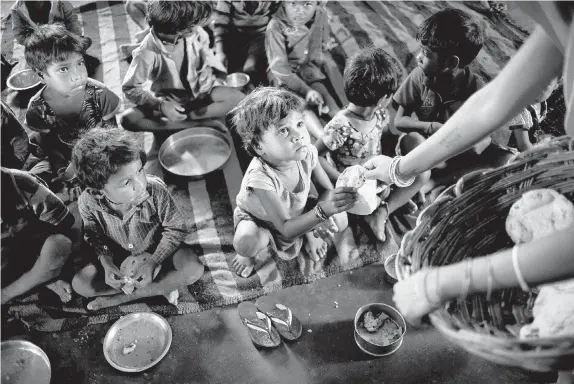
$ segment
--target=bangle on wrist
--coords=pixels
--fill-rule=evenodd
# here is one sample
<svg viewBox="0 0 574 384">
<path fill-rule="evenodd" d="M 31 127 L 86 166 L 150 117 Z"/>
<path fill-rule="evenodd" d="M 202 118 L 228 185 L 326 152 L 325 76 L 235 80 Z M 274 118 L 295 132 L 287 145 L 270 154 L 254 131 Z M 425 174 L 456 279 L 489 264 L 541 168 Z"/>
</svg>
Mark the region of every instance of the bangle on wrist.
<svg viewBox="0 0 574 384">
<path fill-rule="evenodd" d="M 415 182 L 415 177 L 409 178 L 411 179 L 406 179 L 402 176 L 398 170 L 398 165 L 401 159 L 400 155 L 393 158 L 389 167 L 389 176 L 392 184 L 394 184 L 398 187 L 403 188 L 411 186 Z"/>
<path fill-rule="evenodd" d="M 524 292 L 528 292 L 531 290 L 530 289 L 523 276 L 518 263 L 518 245 L 515 245 L 512 250 L 512 262 L 514 271 L 519 284 L 521 288 Z"/>
<path fill-rule="evenodd" d="M 328 217 L 322 208 L 321 208 L 319 203 L 316 203 L 318 204 L 314 207 L 313 211 L 315 215 L 320 222 L 322 222 L 328 219 Z"/>
</svg>

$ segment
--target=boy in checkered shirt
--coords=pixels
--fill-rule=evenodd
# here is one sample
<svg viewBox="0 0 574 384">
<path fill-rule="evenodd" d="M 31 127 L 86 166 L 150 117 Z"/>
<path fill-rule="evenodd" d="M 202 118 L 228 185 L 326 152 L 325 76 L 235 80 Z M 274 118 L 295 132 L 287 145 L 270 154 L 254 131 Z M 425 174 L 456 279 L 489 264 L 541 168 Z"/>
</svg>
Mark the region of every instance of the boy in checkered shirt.
<svg viewBox="0 0 574 384">
<path fill-rule="evenodd" d="M 185 222 L 165 184 L 158 178 L 144 173 L 146 158 L 137 138 L 130 133 L 121 129 L 99 130 L 89 132 L 77 142 L 72 154 L 73 165 L 81 182 L 87 187 L 78 200 L 78 207 L 84 223 L 85 239 L 98 256 L 98 262 L 92 262 L 76 274 L 72 282 L 73 289 L 83 297 L 97 297 L 87 305 L 92 310 L 114 306 L 147 297 L 165 295 L 172 304 L 177 303 L 177 288 L 195 283 L 202 275 L 204 268 L 196 254 L 183 241 L 187 233 Z M 126 264 L 132 263 L 131 273 L 126 272 Z"/>
</svg>

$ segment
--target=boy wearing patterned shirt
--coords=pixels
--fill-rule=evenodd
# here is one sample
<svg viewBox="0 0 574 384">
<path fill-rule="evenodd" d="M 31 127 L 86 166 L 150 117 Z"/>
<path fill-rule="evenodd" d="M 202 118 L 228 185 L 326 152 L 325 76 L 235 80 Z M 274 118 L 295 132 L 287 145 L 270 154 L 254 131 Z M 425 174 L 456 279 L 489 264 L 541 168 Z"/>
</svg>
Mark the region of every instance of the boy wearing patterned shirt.
<svg viewBox="0 0 574 384">
<path fill-rule="evenodd" d="M 83 220 L 86 241 L 96 252 L 99 262 L 89 264 L 73 277 L 72 286 L 76 292 L 85 297 L 100 296 L 88 304 L 88 310 L 94 310 L 117 305 L 147 297 L 165 295 L 171 303 L 175 303 L 178 287 L 192 284 L 200 278 L 204 269 L 197 256 L 189 247 L 182 243 L 188 233 L 185 222 L 166 186 L 160 179 L 144 173 L 145 155 L 134 135 L 120 129 L 90 131 L 78 142 L 73 151 L 73 165 L 81 182 L 87 187 L 78 200 L 78 207 Z M 129 277 L 120 271 L 120 267 L 129 255 L 133 261 L 137 258 L 139 266 Z M 134 292 L 120 291 L 128 279 L 136 286 Z"/>
</svg>

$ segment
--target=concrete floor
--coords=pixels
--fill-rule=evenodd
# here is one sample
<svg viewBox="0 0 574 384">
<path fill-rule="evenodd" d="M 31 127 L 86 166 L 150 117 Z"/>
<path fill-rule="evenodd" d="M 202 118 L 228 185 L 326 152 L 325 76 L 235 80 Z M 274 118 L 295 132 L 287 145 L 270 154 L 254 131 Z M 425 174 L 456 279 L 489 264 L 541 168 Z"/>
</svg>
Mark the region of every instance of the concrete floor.
<svg viewBox="0 0 574 384">
<path fill-rule="evenodd" d="M 113 383 L 168 383 L 172 384 L 217 383 L 305 384 L 310 383 L 469 383 L 543 383 L 552 381 L 553 374 L 532 374 L 516 369 L 496 365 L 470 355 L 445 339 L 431 327 L 422 330 L 408 327 L 402 347 L 392 356 L 374 359 L 360 351 L 353 340 L 353 319 L 357 309 L 364 304 L 371 302 L 382 302 L 392 304 L 392 287 L 383 281 L 384 271 L 382 265 L 372 265 L 315 282 L 310 285 L 296 286 L 271 294 L 290 307 L 303 323 L 304 331 L 300 340 L 269 350 L 257 350 L 251 342 L 246 327 L 241 324 L 235 306 L 214 309 L 200 313 L 174 317 L 167 319 L 173 330 L 173 340 L 170 351 L 158 365 L 143 373 L 124 374 L 109 366 L 103 355 L 102 341 L 111 324 L 92 326 L 85 329 L 54 334 L 31 333 L 25 337 L 43 348 L 52 361 L 52 384 Z M 334 301 L 339 303 L 335 309 Z"/>
</svg>

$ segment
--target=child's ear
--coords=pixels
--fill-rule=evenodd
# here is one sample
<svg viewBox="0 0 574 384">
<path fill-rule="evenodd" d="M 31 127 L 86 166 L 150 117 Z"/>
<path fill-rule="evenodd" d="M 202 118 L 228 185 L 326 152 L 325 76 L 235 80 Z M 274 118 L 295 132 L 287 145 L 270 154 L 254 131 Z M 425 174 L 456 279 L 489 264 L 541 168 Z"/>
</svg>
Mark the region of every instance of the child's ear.
<svg viewBox="0 0 574 384">
<path fill-rule="evenodd" d="M 262 154 L 266 154 L 265 153 L 262 148 L 260 144 L 261 143 L 253 143 L 255 144 L 251 144 L 250 147 L 254 153 L 255 152 L 258 156 L 264 155 Z"/>
<path fill-rule="evenodd" d="M 93 196 L 97 199 L 101 199 L 105 198 L 105 197 L 104 193 L 100 190 L 88 187 L 88 188 L 85 189 Z"/>
<path fill-rule="evenodd" d="M 454 69 L 459 67 L 460 62 L 460 58 L 458 56 L 454 55 L 450 57 L 447 64 L 450 69 Z"/>
</svg>

